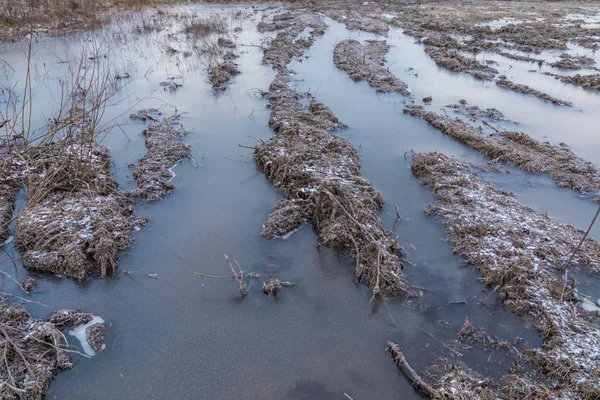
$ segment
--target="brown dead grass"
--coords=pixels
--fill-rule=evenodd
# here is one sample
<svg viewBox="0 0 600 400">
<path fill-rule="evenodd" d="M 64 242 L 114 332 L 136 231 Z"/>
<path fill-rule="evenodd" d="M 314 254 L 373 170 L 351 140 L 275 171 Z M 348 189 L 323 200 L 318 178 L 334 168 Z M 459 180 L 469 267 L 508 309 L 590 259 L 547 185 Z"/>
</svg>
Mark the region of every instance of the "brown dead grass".
<svg viewBox="0 0 600 400">
<path fill-rule="evenodd" d="M 494 136 L 488 136 L 477 130 L 470 125 L 457 118 L 454 119 L 444 115 L 426 111 L 420 106 L 408 106 L 404 108 L 405 113 L 422 118 L 430 124 L 455 139 L 488 156 L 493 160 L 509 162 L 530 173 L 548 173 L 559 187 L 567 187 L 585 194 L 596 193 L 600 190 L 600 170 L 591 163 L 580 160 L 569 150 L 563 147 L 540 142 L 521 132 L 506 131 Z"/>
<path fill-rule="evenodd" d="M 544 347 L 532 352 L 541 371 L 549 377 L 558 380 L 554 395 L 563 395 L 567 398 L 592 398 L 598 390 L 598 364 L 600 356 L 596 349 L 600 348 L 600 332 L 588 322 L 586 311 L 574 302 L 559 277 L 565 263 L 582 237 L 574 227 L 559 223 L 544 214 L 539 214 L 521 205 L 509 196 L 480 180 L 470 167 L 440 153 L 416 154 L 412 164 L 413 173 L 431 188 L 439 203 L 428 208 L 427 213 L 434 213 L 442 217 L 456 252 L 481 272 L 485 283 L 503 298 L 506 307 L 534 320 L 544 340 Z M 575 256 L 574 265 L 586 265 L 591 272 L 600 270 L 600 243 L 588 238 Z"/>
<path fill-rule="evenodd" d="M 496 79 L 496 85 L 521 93 L 534 96 L 542 100 L 550 102 L 557 105 L 566 106 L 571 106 L 571 103 L 551 96 L 543 92 L 541 92 L 526 85 L 522 84 L 518 84 L 504 78 Z"/>
<path fill-rule="evenodd" d="M 21 399 L 42 400 L 47 389 L 58 370 L 70 369 L 73 365 L 70 361 L 66 336 L 60 331 L 87 322 L 92 319 L 90 315 L 71 310 L 59 311 L 52 315 L 48 321 L 32 318 L 22 306 L 13 306 L 3 302 L 0 305 L 0 337 L 4 347 L 2 367 L 0 370 L 0 378 L 3 383 L 0 387 L 0 397 L 4 399 Z"/>
<path fill-rule="evenodd" d="M 561 82 L 569 83 L 581 86 L 586 89 L 600 90 L 600 74 L 585 75 L 577 74 L 573 76 L 565 76 L 561 78 Z"/>
<path fill-rule="evenodd" d="M 337 67 L 347 72 L 354 81 L 366 80 L 370 86 L 375 88 L 379 92 L 398 92 L 407 97 L 410 93 L 406 84 L 392 74 L 385 66 L 385 55 L 387 54 L 389 47 L 385 41 L 368 41 L 366 46 L 355 40 L 345 40 L 338 43 L 334 50 L 334 62 Z"/>
</svg>

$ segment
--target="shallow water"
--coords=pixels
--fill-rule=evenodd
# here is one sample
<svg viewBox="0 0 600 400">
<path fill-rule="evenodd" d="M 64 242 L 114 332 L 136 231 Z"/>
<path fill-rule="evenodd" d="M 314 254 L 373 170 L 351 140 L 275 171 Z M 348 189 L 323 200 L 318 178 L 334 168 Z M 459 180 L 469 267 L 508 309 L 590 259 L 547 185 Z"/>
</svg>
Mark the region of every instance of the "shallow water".
<svg viewBox="0 0 600 400">
<path fill-rule="evenodd" d="M 175 192 L 158 203 L 136 206 L 136 213 L 149 217 L 149 225 L 136 233 L 136 243 L 119 258 L 120 269 L 158 275 L 158 281 L 138 275 L 79 283 L 59 277 L 40 277 L 37 290 L 26 298 L 47 304 L 26 306 L 35 316 L 46 316 L 54 309 L 75 308 L 101 316 L 108 326 L 105 349 L 91 359 L 75 358 L 75 369 L 58 374 L 47 397 L 65 399 L 128 398 L 346 398 L 419 398 L 383 351 L 388 339 L 400 344 L 410 363 L 419 371 L 439 357 L 454 356 L 440 343 L 453 341 L 467 316 L 471 323 L 507 340 L 519 335 L 535 347 L 542 343 L 531 324 L 504 310 L 495 297 L 484 290 L 477 273 L 454 256 L 441 221 L 422 212 L 434 199 L 428 188 L 410 174 L 410 152 L 438 150 L 478 164 L 486 161 L 485 157 L 447 137 L 419 119 L 402 114 L 403 97 L 377 94 L 364 83 L 355 83 L 332 64 L 335 42 L 350 37 L 366 40 L 375 35 L 346 31 L 344 26 L 328 19 L 329 29 L 291 69 L 296 72 L 289 84 L 300 92 L 309 90 L 350 127 L 338 133 L 352 141 L 360 153 L 363 172 L 383 194 L 387 203 L 380 216 L 417 267 L 406 266 L 405 275 L 420 297 L 371 302 L 371 292 L 353 283 L 354 265 L 343 252 L 317 245 L 317 237 L 308 224 L 285 240 L 269 241 L 258 234 L 273 205 L 281 198 L 252 160 L 251 150 L 240 147 L 271 137 L 265 100 L 253 94 L 253 89 L 267 90 L 275 72 L 261 63 L 260 36 L 253 27 L 261 16 L 253 12 L 233 23 L 244 28 L 236 40 L 241 57 L 237 60 L 241 71 L 224 94 L 214 95 L 206 79 L 206 66 L 201 58 L 167 54 L 159 50 L 166 43 L 179 48 L 185 45 L 167 36 L 169 31 L 142 36 L 115 35 L 121 27 L 112 26 L 89 35 L 58 39 L 44 39 L 37 44 L 35 86 L 37 115 L 51 115 L 60 82 L 70 65 L 57 62 L 72 58 L 91 37 L 100 38 L 111 64 L 132 75 L 105 118 L 117 118 L 122 127 L 104 140 L 114 158 L 120 184 L 129 188 L 130 172 L 126 164 L 144 153 L 143 124 L 128 121 L 129 108 L 158 107 L 167 115 L 176 108 L 189 132 L 185 137 L 199 166 L 185 160 L 175 168 Z M 591 141 L 594 125 L 599 122 L 597 95 L 570 87 L 563 95 L 585 110 L 558 107 L 438 68 L 413 40 L 393 27 L 388 38 L 394 47 L 388 57 L 391 71 L 407 82 L 418 100 L 432 94 L 435 109 L 465 98 L 474 105 L 498 108 L 536 138 L 567 142 L 576 153 L 598 164 L 598 141 Z M 585 230 L 595 206 L 573 192 L 556 188 L 547 177 L 527 175 L 513 169 L 511 174 L 489 173 L 484 176 L 514 193 L 525 204 Z M 239 300 L 233 281 L 200 279 L 193 272 L 221 275 L 229 273 L 224 254 L 240 262 L 243 269 L 261 274 L 244 301 Z M 11 46 L 0 49 L 0 56 L 15 68 L 0 79 L 3 87 L 21 81 L 24 61 L 20 47 Z M 473 368 L 496 376 L 511 364 L 501 357 L 487 358 L 474 353 L 458 358 Z M 299 285 L 282 291 L 277 299 L 263 295 L 259 286 L 274 276 Z M 182 8 L 187 14 L 237 11 L 235 7 L 197 6 Z M 182 75 L 183 86 L 171 94 L 158 84 L 170 75 Z M 561 89 L 546 76 L 547 91 Z M 401 210 L 402 223 L 395 222 L 395 205 Z M 3 263 L 1 268 L 14 275 L 13 264 Z M 573 132 L 566 126 L 586 127 L 585 132 Z M 23 279 L 27 272 L 17 265 L 18 279 Z M 40 116 L 33 123 L 44 126 Z"/>
</svg>

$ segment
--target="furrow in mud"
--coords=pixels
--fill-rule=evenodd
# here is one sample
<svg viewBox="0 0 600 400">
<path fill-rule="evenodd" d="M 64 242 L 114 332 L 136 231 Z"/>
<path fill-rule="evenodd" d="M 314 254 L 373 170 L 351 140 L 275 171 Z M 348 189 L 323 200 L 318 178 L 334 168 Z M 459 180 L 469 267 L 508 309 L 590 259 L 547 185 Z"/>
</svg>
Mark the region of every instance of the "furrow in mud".
<svg viewBox="0 0 600 400">
<path fill-rule="evenodd" d="M 145 219 L 134 216 L 133 209 L 120 191 L 113 175 L 112 164 L 108 150 L 94 140 L 89 118 L 82 109 L 74 108 L 69 115 L 69 132 L 57 141 L 28 151 L 28 206 L 19 214 L 14 243 L 21 251 L 25 268 L 46 272 L 63 274 L 81 281 L 92 273 L 103 278 L 116 270 L 118 252 L 129 247 L 134 238 L 135 227 L 145 224 Z"/>
<path fill-rule="evenodd" d="M 531 95 L 545 101 L 547 101 L 557 105 L 567 106 L 571 106 L 571 103 L 551 96 L 543 92 L 541 92 L 526 85 L 522 84 L 518 84 L 511 81 L 507 79 L 501 77 L 495 81 L 496 85 L 521 93 Z"/>
<path fill-rule="evenodd" d="M 255 157 L 274 186 L 288 197 L 279 202 L 265 224 L 263 234 L 267 237 L 283 236 L 297 228 L 303 221 L 310 221 L 317 230 L 321 243 L 348 248 L 356 262 L 356 280 L 364 283 L 376 293 L 399 295 L 408 293 L 398 255 L 399 245 L 390 238 L 377 214 L 383 206 L 383 199 L 370 182 L 360 175 L 360 167 L 356 150 L 349 141 L 331 134 L 329 130 L 344 126 L 325 105 L 292 90 L 286 85 L 287 64 L 298 47 L 298 43 L 294 39 L 310 22 L 314 27 L 321 24 L 306 14 L 295 19 L 284 32 L 280 32 L 265 53 L 265 60 L 274 59 L 279 73 L 272 83 L 266 96 L 270 103 L 271 115 L 269 124 L 277 135 L 256 148 Z M 302 100 L 310 100 L 310 107 L 303 106 Z M 266 54 L 278 54 L 273 57 Z"/>
<path fill-rule="evenodd" d="M 528 350 L 527 355 L 554 384 L 551 388 L 554 398 L 592 398 L 600 393 L 597 366 L 600 361 L 600 353 L 594 350 L 600 347 L 600 333 L 589 321 L 591 314 L 578 304 L 578 295 L 575 282 L 563 280 L 565 264 L 582 236 L 570 225 L 559 223 L 544 214 L 539 214 L 517 202 L 507 194 L 492 187 L 480 179 L 469 166 L 437 152 L 415 155 L 412 164 L 413 173 L 431 188 L 439 203 L 428 208 L 425 212 L 442 216 L 455 252 L 480 271 L 486 284 L 502 297 L 506 307 L 534 321 L 544 340 L 544 348 Z M 593 239 L 587 239 L 574 257 L 571 269 L 586 265 L 589 271 L 598 272 L 600 268 L 600 243 Z"/>
<path fill-rule="evenodd" d="M 164 119 L 158 110 L 143 110 L 131 115 L 131 119 L 150 122 L 147 128 L 142 132 L 147 150 L 146 154 L 138 161 L 130 166 L 137 184 L 135 189 L 127 193 L 131 200 L 149 202 L 156 201 L 171 193 L 175 186 L 171 181 L 175 174 L 170 170 L 178 162 L 190 155 L 190 146 L 176 140 L 182 135 L 184 129 L 179 126 L 179 116 L 175 115 Z"/>
<path fill-rule="evenodd" d="M 92 315 L 73 310 L 66 310 L 58 311 L 50 316 L 49 320 L 33 319 L 21 305 L 14 306 L 1 302 L 0 307 L 0 324 L 5 346 L 3 368 L 0 368 L 0 377 L 3 383 L 0 387 L 0 398 L 7 399 L 19 399 L 42 400 L 53 378 L 59 370 L 69 369 L 73 367 L 69 355 L 70 350 L 63 331 L 89 322 L 93 319 Z M 96 342 L 101 346 L 102 340 Z"/>
<path fill-rule="evenodd" d="M 366 80 L 370 86 L 374 88 L 379 92 L 398 92 L 405 96 L 410 94 L 407 84 L 396 77 L 385 67 L 385 57 L 388 52 L 389 47 L 385 41 L 378 41 L 372 40 L 363 45 L 359 42 L 355 40 L 345 40 L 338 43 L 334 50 L 334 62 L 336 67 L 346 72 L 355 81 Z"/>
<path fill-rule="evenodd" d="M 511 163 L 530 173 L 548 173 L 559 187 L 567 187 L 585 194 L 597 194 L 600 190 L 600 170 L 591 163 L 580 160 L 568 149 L 540 142 L 521 132 L 511 131 L 504 131 L 489 137 L 458 118 L 452 118 L 448 116 L 427 111 L 422 106 L 406 106 L 404 112 L 413 116 L 420 117 L 445 134 L 496 160 Z"/>
</svg>

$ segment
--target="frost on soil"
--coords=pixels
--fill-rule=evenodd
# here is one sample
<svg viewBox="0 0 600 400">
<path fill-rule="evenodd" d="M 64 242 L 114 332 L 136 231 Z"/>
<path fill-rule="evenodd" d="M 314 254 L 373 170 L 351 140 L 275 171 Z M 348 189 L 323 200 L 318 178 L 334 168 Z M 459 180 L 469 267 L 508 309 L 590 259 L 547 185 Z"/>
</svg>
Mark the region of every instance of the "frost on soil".
<svg viewBox="0 0 600 400">
<path fill-rule="evenodd" d="M 485 283 L 503 298 L 505 306 L 527 318 L 532 318 L 544 339 L 543 348 L 529 351 L 528 355 L 545 375 L 556 383 L 551 388 L 559 398 L 596 398 L 600 393 L 600 333 L 589 321 L 589 314 L 580 304 L 574 293 L 575 287 L 562 279 L 563 267 L 581 237 L 575 227 L 557 222 L 544 214 L 539 214 L 521 205 L 507 194 L 492 187 L 478 178 L 470 167 L 440 153 L 416 154 L 412 164 L 413 173 L 431 188 L 439 203 L 428 208 L 426 213 L 439 215 L 443 218 L 455 251 L 482 273 Z M 600 244 L 594 239 L 587 239 L 573 260 L 574 266 L 586 265 L 590 271 L 597 272 L 600 268 Z"/>
<path fill-rule="evenodd" d="M 374 88 L 379 92 L 398 92 L 406 96 L 410 94 L 407 84 L 396 77 L 385 67 L 385 57 L 388 52 L 389 47 L 385 41 L 378 41 L 372 40 L 363 45 L 359 42 L 355 40 L 345 40 L 338 43 L 334 50 L 334 62 L 337 68 L 346 71 L 354 81 L 366 80 L 370 86 Z"/>
</svg>

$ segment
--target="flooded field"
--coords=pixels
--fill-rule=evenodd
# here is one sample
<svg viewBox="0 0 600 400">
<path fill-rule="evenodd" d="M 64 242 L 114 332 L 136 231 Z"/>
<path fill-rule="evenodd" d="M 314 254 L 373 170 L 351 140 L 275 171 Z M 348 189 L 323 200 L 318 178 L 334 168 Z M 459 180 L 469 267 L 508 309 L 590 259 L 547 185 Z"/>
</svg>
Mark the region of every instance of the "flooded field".
<svg viewBox="0 0 600 400">
<path fill-rule="evenodd" d="M 600 221 L 575 253 L 598 208 L 600 196 L 600 96 L 596 89 L 600 8 L 569 3 L 511 5 L 501 2 L 440 5 L 334 2 L 230 5 L 218 4 L 167 5 L 117 13 L 103 26 L 53 38 L 39 32 L 0 46 L 0 117 L 2 277 L 2 323 L 5 351 L 0 397 L 67 399 L 124 398 L 286 398 L 290 399 L 475 398 L 593 398 L 600 393 L 598 313 L 600 293 Z M 278 293 L 265 294 L 262 287 L 276 278 L 284 283 Z M 551 44 L 538 40 L 550 25 L 553 33 Z M 426 383 L 415 385 L 407 365 Z"/>
</svg>

